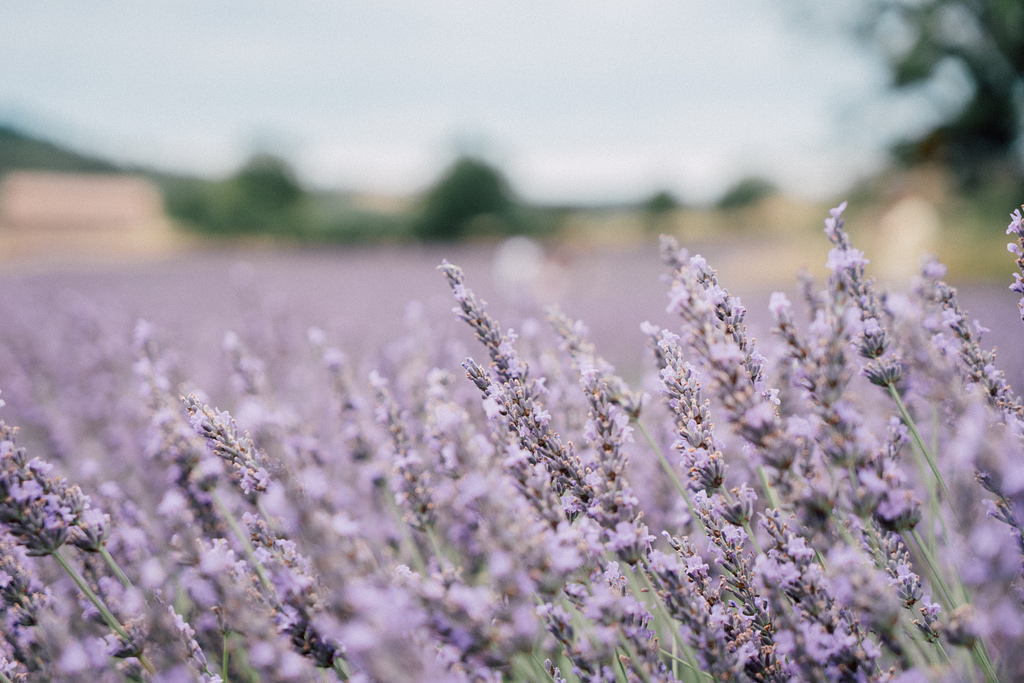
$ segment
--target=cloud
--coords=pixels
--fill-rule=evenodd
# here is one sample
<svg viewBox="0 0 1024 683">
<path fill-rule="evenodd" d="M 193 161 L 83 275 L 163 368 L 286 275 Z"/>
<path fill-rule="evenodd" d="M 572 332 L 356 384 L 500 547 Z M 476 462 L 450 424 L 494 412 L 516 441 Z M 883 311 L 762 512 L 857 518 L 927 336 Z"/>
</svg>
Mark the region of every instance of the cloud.
<svg viewBox="0 0 1024 683">
<path fill-rule="evenodd" d="M 77 143 L 133 161 L 161 163 L 202 172 L 222 172 L 243 158 L 258 141 L 278 140 L 306 178 L 322 184 L 369 185 L 384 191 L 403 191 L 422 183 L 427 158 L 439 165 L 467 135 L 502 153 L 527 193 L 548 197 L 606 193 L 656 182 L 694 183 L 696 174 L 715 181 L 744 167 L 769 169 L 815 163 L 821 148 L 840 141 L 835 102 L 851 104 L 880 89 L 870 64 L 852 43 L 803 30 L 771 2 L 703 5 L 655 0 L 627 5 L 613 2 L 496 2 L 395 0 L 373 3 L 250 4 L 237 1 L 136 4 L 107 0 L 80 6 L 71 2 L 14 5 L 0 32 L 0 62 L 11 66 L 0 73 L 0 106 L 64 122 Z M 703 164 L 703 175 L 687 170 Z"/>
</svg>

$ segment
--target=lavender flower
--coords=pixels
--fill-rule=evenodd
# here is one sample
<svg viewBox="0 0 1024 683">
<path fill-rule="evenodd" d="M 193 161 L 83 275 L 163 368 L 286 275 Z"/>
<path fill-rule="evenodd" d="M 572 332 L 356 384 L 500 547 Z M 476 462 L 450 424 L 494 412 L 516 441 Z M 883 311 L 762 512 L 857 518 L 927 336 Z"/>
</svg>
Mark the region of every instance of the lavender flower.
<svg viewBox="0 0 1024 683">
<path fill-rule="evenodd" d="M 530 377 L 528 364 L 519 358 L 509 336 L 501 333 L 497 324 L 486 311 L 485 307 L 465 285 L 461 270 L 449 264 L 442 264 L 442 268 L 460 305 L 455 311 L 468 323 L 488 349 L 496 379 L 492 381 L 484 370 L 470 358 L 464 363 L 468 376 L 496 407 L 518 439 L 531 464 L 543 464 L 550 473 L 552 485 L 559 496 L 568 493 L 569 497 L 564 506 L 567 514 L 573 518 L 580 510 L 588 510 L 595 495 L 593 487 L 587 480 L 582 462 L 569 446 L 564 445 L 560 437 L 550 427 L 550 414 L 542 404 L 543 385 Z"/>
<path fill-rule="evenodd" d="M 87 504 L 88 500 L 77 486 L 72 486 L 62 477 L 47 477 L 53 467 L 38 458 L 29 459 L 26 449 L 17 446 L 15 442 L 16 430 L 0 421 L 0 521 L 6 529 L 30 555 L 50 555 L 68 541 Z"/>
<path fill-rule="evenodd" d="M 299 553 L 291 541 L 279 538 L 263 519 L 248 512 L 244 518 L 250 534 L 245 541 L 254 563 L 257 576 L 275 609 L 275 619 L 279 632 L 287 636 L 298 653 L 309 658 L 320 668 L 334 668 L 344 673 L 341 646 L 324 637 L 313 623 L 313 617 L 321 607 L 308 561 Z M 234 420 L 228 413 L 212 409 L 200 403 L 193 394 L 183 399 L 197 433 L 206 439 L 211 449 L 234 468 L 242 492 L 250 497 L 265 493 L 270 483 L 270 474 L 261 463 L 265 460 L 246 433 L 239 437 Z"/>
<path fill-rule="evenodd" d="M 262 460 L 261 456 L 248 434 L 239 435 L 234 419 L 227 412 L 214 409 L 201 403 L 193 393 L 182 399 L 190 415 L 191 423 L 197 435 L 205 439 L 211 451 L 231 466 L 236 473 L 241 490 L 248 495 L 265 492 L 270 482 L 270 474 Z"/>
<path fill-rule="evenodd" d="M 789 530 L 786 520 L 777 512 L 769 511 L 761 518 L 761 527 L 768 533 L 772 546 L 765 555 L 757 558 L 757 581 L 776 616 L 778 631 L 775 637 L 776 652 L 784 661 L 788 673 L 806 680 L 870 680 L 880 678 L 873 662 L 882 653 L 877 645 L 867 637 L 852 613 L 844 610 L 836 598 L 833 587 L 815 559 L 815 553 L 801 536 Z"/>
<path fill-rule="evenodd" d="M 11 678 L 18 674 L 24 675 L 45 671 L 47 667 L 45 649 L 36 630 L 44 620 L 44 613 L 49 609 L 52 598 L 46 587 L 31 570 L 18 547 L 5 537 L 1 537 L 0 542 L 0 611 L 3 625 L 4 656 L 9 664 L 4 673 Z"/>
<path fill-rule="evenodd" d="M 968 382 L 979 384 L 985 391 L 990 402 L 1004 412 L 1019 419 L 1024 415 L 1024 406 L 997 365 L 995 350 L 983 350 L 980 343 L 980 330 L 968 323 L 958 304 L 956 289 L 938 281 L 934 286 L 933 298 L 942 308 L 942 319 L 945 327 L 952 332 L 958 342 L 962 374 Z"/>
<path fill-rule="evenodd" d="M 1016 256 L 1016 264 L 1019 270 L 1024 274 L 1024 220 L 1020 209 L 1016 209 L 1011 214 L 1011 221 L 1007 228 L 1007 234 L 1016 236 L 1018 242 L 1008 244 L 1007 249 Z M 1010 286 L 1010 290 L 1022 295 L 1018 306 L 1021 312 L 1021 318 L 1024 322 L 1024 280 L 1019 273 L 1014 273 L 1015 282 Z"/>
<path fill-rule="evenodd" d="M 0 680 L 148 680 L 559 681 L 1016 680 L 1024 676 L 1024 418 L 1023 402 L 933 261 L 907 294 L 884 290 L 869 278 L 870 261 L 845 232 L 843 204 L 825 219 L 827 279 L 801 278 L 798 297 L 771 295 L 772 336 L 759 345 L 747 330 L 747 311 L 707 262 L 668 238 L 661 244 L 674 327 L 643 324 L 654 368 L 629 365 L 623 376 L 601 357 L 582 323 L 554 311 L 501 327 L 453 264 L 441 265 L 460 318 L 484 348 L 488 361 L 477 363 L 426 304 L 408 306 L 405 332 L 367 354 L 330 342 L 336 320 L 307 320 L 302 306 L 274 309 L 249 288 L 236 316 L 207 315 L 196 339 L 167 338 L 154 323 L 136 322 L 77 293 L 68 314 L 41 304 L 11 279 L 0 302 L 0 380 L 20 433 L 0 422 Z M 1024 297 L 1024 230 L 1017 210 L 1009 227 L 1018 270 L 1012 290 Z M 212 409 L 196 386 L 207 386 L 226 410 Z"/>
<path fill-rule="evenodd" d="M 744 322 L 746 310 L 739 300 L 721 286 L 714 271 L 702 256 L 689 257 L 672 239 L 664 238 L 661 245 L 662 258 L 671 269 L 670 302 L 667 310 L 682 317 L 686 325 L 680 344 L 693 347 L 706 366 L 709 379 L 716 395 L 725 409 L 727 418 L 738 434 L 754 445 L 764 454 L 778 454 L 765 464 L 777 470 L 784 469 L 791 460 L 790 447 L 780 442 L 781 425 L 777 411 L 778 391 L 768 385 L 763 371 L 764 357 L 747 334 Z"/>
<path fill-rule="evenodd" d="M 106 637 L 110 656 L 123 660 L 126 667 L 143 669 L 151 675 L 156 670 L 143 652 L 146 637 L 144 625 L 138 618 L 124 623 L 113 614 L 106 603 L 59 551 L 66 541 L 87 552 L 103 552 L 109 521 L 103 514 L 90 507 L 90 500 L 77 485 L 71 485 L 62 477 L 46 477 L 53 467 L 39 458 L 28 459 L 26 449 L 15 445 L 15 429 L 0 421 L 0 528 L 24 547 L 27 555 L 52 557 L 73 581 L 88 600 L 87 610 L 95 609 L 98 616 L 113 632 Z M 112 564 L 109 554 L 104 554 L 105 559 Z"/>
<path fill-rule="evenodd" d="M 720 679 L 781 681 L 785 679 L 774 654 L 769 623 L 760 622 L 731 607 L 720 591 L 714 589 L 708 566 L 688 541 L 676 539 L 677 555 L 669 555 L 656 550 L 651 553 L 648 570 L 659 595 L 669 614 L 681 625 L 682 636 L 692 648 L 701 669 Z"/>
<path fill-rule="evenodd" d="M 639 503 L 628 484 L 625 471 L 628 459 L 624 449 L 631 436 L 630 418 L 639 415 L 641 399 L 628 390 L 624 381 L 614 375 L 612 367 L 595 353 L 593 346 L 586 340 L 584 327 L 553 310 L 548 314 L 563 341 L 563 347 L 578 370 L 580 384 L 590 408 L 583 432 L 594 448 L 594 457 L 587 467 L 595 473 L 590 479 L 595 491 L 595 497 L 587 511 L 588 516 L 609 531 L 607 546 L 627 563 L 634 564 L 641 556 L 649 538 L 646 525 L 641 524 L 635 510 Z"/>
<path fill-rule="evenodd" d="M 376 391 L 379 411 L 378 421 L 385 427 L 390 435 L 395 453 L 395 499 L 404 512 L 404 518 L 413 528 L 424 531 L 433 525 L 435 518 L 434 504 L 431 497 L 431 476 L 417 453 L 413 450 L 410 438 L 404 427 L 405 423 L 396 402 L 387 389 L 387 381 L 375 373 L 369 378 Z"/>
</svg>

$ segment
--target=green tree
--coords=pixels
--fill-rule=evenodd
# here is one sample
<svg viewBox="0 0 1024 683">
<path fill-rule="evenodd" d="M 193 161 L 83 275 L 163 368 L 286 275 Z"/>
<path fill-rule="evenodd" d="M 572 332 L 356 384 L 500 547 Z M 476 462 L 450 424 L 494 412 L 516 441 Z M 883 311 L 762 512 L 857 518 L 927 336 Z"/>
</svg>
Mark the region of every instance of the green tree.
<svg viewBox="0 0 1024 683">
<path fill-rule="evenodd" d="M 241 200 L 251 211 L 278 212 L 291 208 L 301 200 L 304 193 L 291 168 L 286 162 L 272 155 L 258 154 L 249 159 L 230 181 L 237 191 Z"/>
<path fill-rule="evenodd" d="M 425 240 L 455 240 L 463 238 L 471 233 L 474 222 L 482 217 L 494 217 L 508 228 L 515 221 L 511 213 L 517 204 L 505 178 L 496 168 L 481 160 L 469 157 L 461 157 L 447 170 L 440 180 L 426 195 L 423 200 L 421 213 L 414 226 L 414 235 Z"/>
<path fill-rule="evenodd" d="M 303 228 L 300 207 L 306 195 L 289 165 L 283 160 L 270 155 L 259 154 L 252 157 L 230 178 L 217 182 L 194 182 L 181 184 L 168 193 L 168 207 L 172 214 L 210 232 L 228 234 L 241 234 L 255 232 L 283 234 L 296 233 Z"/>
<path fill-rule="evenodd" d="M 717 206 L 722 209 L 742 208 L 753 204 L 764 198 L 777 193 L 778 189 L 771 181 L 758 177 L 747 177 L 741 179 L 734 185 L 729 188 L 718 201 Z"/>
<path fill-rule="evenodd" d="M 642 203 L 642 209 L 645 214 L 654 217 L 660 217 L 671 212 L 680 206 L 680 202 L 674 194 L 667 190 L 660 190 L 653 194 Z"/>
<path fill-rule="evenodd" d="M 655 234 L 662 232 L 669 232 L 670 219 L 674 211 L 680 207 L 680 203 L 677 197 L 667 190 L 659 190 L 642 202 L 639 207 L 644 219 L 644 226 L 647 232 Z"/>
<path fill-rule="evenodd" d="M 966 103 L 959 110 L 939 111 L 939 122 L 935 127 L 899 144 L 894 151 L 905 162 L 936 160 L 944 162 L 957 172 L 965 187 L 987 179 L 993 172 L 1010 173 L 1019 181 L 1024 180 L 1024 166 L 1021 162 L 1021 145 L 1024 132 L 1024 3 L 1020 0 L 874 0 L 866 3 L 861 28 L 882 50 L 889 64 L 893 89 L 904 92 L 925 85 L 937 77 L 942 69 L 955 68 L 968 78 L 972 88 Z"/>
</svg>

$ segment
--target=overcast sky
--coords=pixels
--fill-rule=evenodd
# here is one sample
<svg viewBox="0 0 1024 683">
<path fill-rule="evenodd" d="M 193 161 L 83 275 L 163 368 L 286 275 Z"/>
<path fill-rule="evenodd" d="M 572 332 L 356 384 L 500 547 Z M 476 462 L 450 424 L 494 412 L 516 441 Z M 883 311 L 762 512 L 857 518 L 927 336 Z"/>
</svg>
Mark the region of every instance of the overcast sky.
<svg viewBox="0 0 1024 683">
<path fill-rule="evenodd" d="M 181 0 L 176 2 L 0 0 L 0 120 L 118 160 L 206 174 L 227 174 L 255 150 L 275 151 L 291 160 L 305 181 L 320 186 L 393 193 L 420 191 L 459 152 L 476 152 L 501 165 L 521 195 L 536 201 L 612 201 L 637 198 L 666 187 L 685 200 L 708 201 L 745 173 L 770 176 L 789 191 L 816 197 L 829 196 L 882 164 L 885 139 L 911 118 L 906 111 L 878 106 L 886 81 L 878 56 L 857 42 L 834 16 L 804 16 L 799 9 L 814 2 L 758 0 L 731 1 L 395 0 L 372 2 L 272 2 Z"/>
</svg>

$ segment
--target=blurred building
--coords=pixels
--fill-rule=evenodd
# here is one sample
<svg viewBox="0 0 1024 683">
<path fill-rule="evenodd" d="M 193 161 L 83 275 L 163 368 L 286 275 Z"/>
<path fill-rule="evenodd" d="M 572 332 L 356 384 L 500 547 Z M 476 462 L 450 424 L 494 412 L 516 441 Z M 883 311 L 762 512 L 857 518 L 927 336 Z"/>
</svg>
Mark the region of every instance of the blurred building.
<svg viewBox="0 0 1024 683">
<path fill-rule="evenodd" d="M 176 243 L 174 231 L 165 214 L 161 194 L 152 182 L 142 177 L 110 174 L 87 174 L 18 171 L 9 173 L 0 180 L 0 261 L 44 257 L 72 260 L 101 258 L 119 259 L 165 252 Z"/>
</svg>

